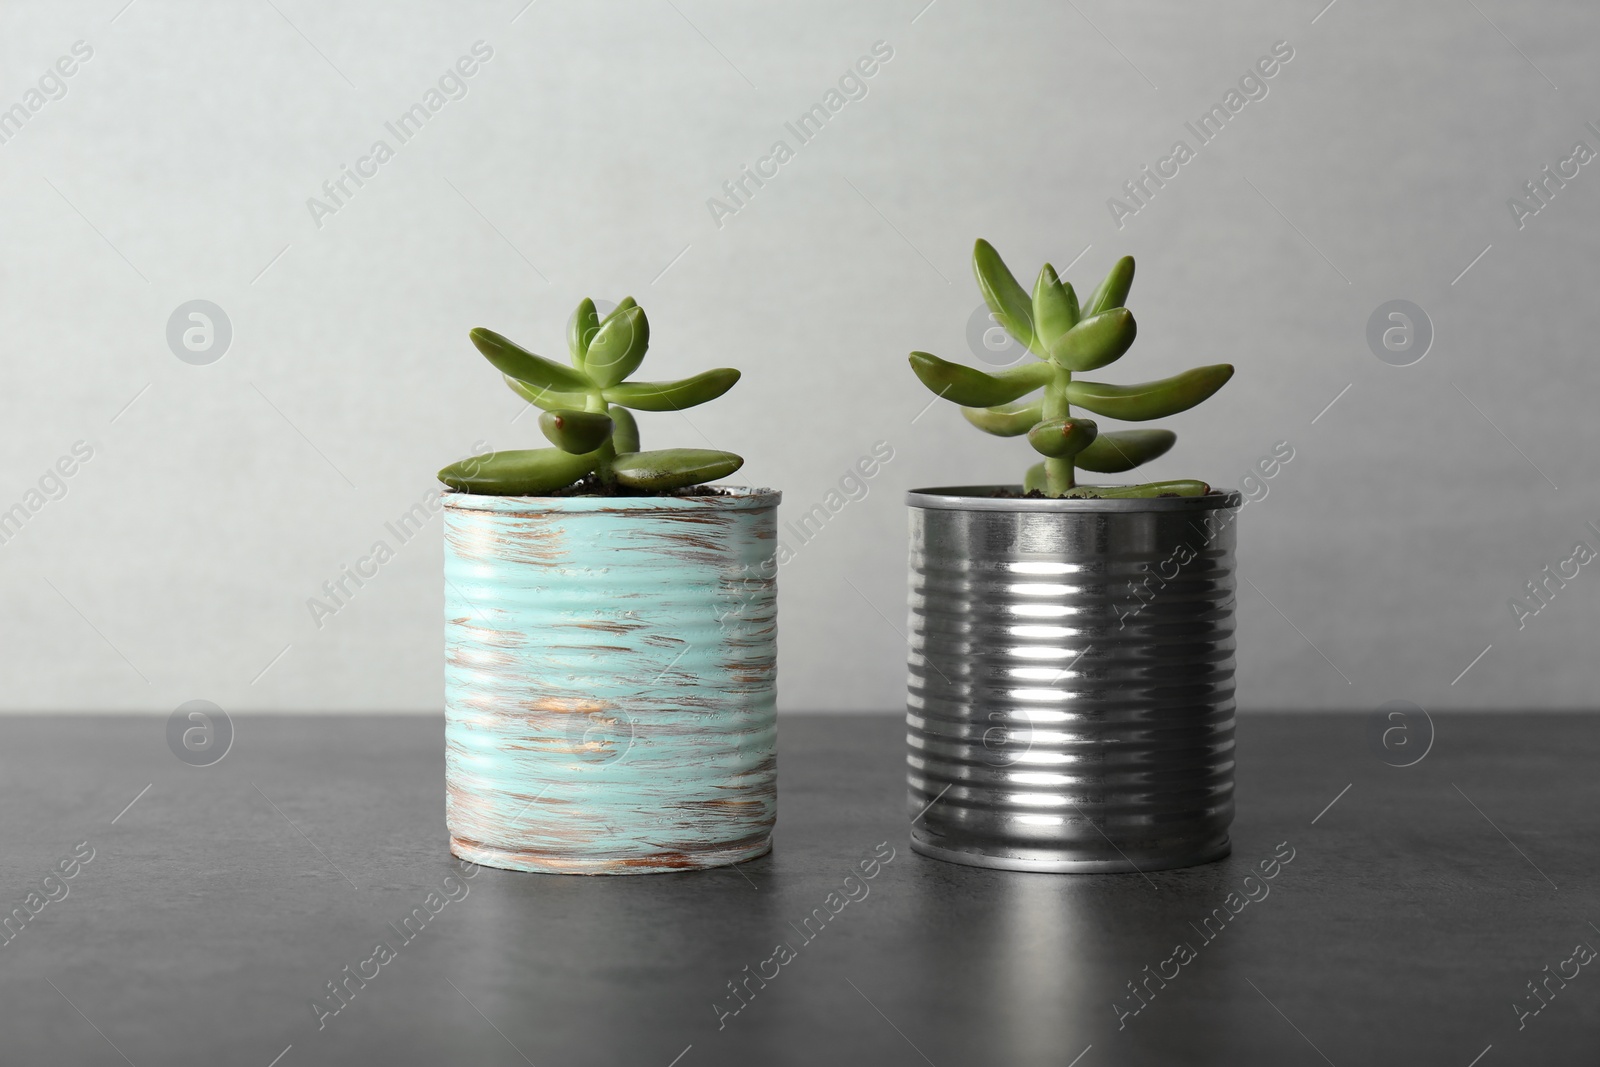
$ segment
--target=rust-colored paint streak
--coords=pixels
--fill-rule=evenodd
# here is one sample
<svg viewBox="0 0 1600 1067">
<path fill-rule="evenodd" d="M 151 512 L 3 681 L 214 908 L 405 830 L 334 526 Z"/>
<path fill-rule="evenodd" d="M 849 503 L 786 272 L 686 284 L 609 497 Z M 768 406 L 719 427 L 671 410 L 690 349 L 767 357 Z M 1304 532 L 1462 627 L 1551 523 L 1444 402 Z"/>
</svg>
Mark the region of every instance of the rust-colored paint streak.
<svg viewBox="0 0 1600 1067">
<path fill-rule="evenodd" d="M 543 697 L 526 703 L 526 707 L 531 711 L 559 714 L 578 714 L 591 715 L 604 712 L 611 709 L 611 705 L 606 702 L 592 699 L 551 697 Z"/>
<path fill-rule="evenodd" d="M 596 621 L 573 623 L 575 627 L 623 636 L 642 628 L 644 624 L 639 622 L 623 620 L 594 620 Z"/>
<path fill-rule="evenodd" d="M 742 816 L 761 809 L 765 806 L 766 802 L 760 799 L 741 799 L 717 798 L 709 800 L 689 802 L 683 806 L 695 809 L 729 813 Z"/>
<path fill-rule="evenodd" d="M 743 851 L 759 847 L 770 840 L 771 819 L 755 831 L 741 838 L 723 843 L 719 849 L 726 851 Z M 649 855 L 632 858 L 629 862 L 635 864 L 647 862 L 652 858 L 661 856 L 694 855 L 700 851 L 697 847 L 687 843 L 680 845 L 664 842 L 648 842 L 659 851 Z"/>
<path fill-rule="evenodd" d="M 661 634 L 651 634 L 642 637 L 642 643 L 656 648 L 676 648 L 684 644 L 682 638 Z"/>
<path fill-rule="evenodd" d="M 644 856 L 624 858 L 618 861 L 620 866 L 627 867 L 647 866 L 651 867 L 688 868 L 694 866 L 695 862 L 693 858 L 682 852 L 661 852 Z"/>
<path fill-rule="evenodd" d="M 498 629 L 480 625 L 469 620 L 453 622 L 462 630 L 457 636 L 459 643 L 476 643 L 498 649 L 516 649 L 526 645 L 527 636 L 519 631 Z"/>
<path fill-rule="evenodd" d="M 708 511 L 706 512 L 671 512 L 664 516 L 669 522 L 698 525 L 711 525 L 729 529 L 735 521 L 729 513 Z"/>
<path fill-rule="evenodd" d="M 720 847 L 709 857 L 703 847 L 686 850 L 665 849 L 642 855 L 599 858 L 574 855 L 546 849 L 507 849 L 488 845 L 454 833 L 451 837 L 451 852 L 460 856 L 480 856 L 478 861 L 497 866 L 571 874 L 598 875 L 630 873 L 643 870 L 661 871 L 702 869 L 755 859 L 770 851 L 770 834 L 759 834 Z"/>
<path fill-rule="evenodd" d="M 509 652 L 489 654 L 484 651 L 465 644 L 451 644 L 447 649 L 447 662 L 450 666 L 466 672 L 479 672 L 487 670 L 493 672 L 510 671 L 516 666 L 517 658 Z"/>
<path fill-rule="evenodd" d="M 563 562 L 567 554 L 562 536 L 562 516 L 556 515 L 518 515 L 515 522 L 510 521 L 510 516 L 497 517 L 500 521 L 461 527 L 446 526 L 446 536 L 452 548 L 461 556 L 491 556 L 506 561 L 544 566 L 551 566 Z"/>
</svg>

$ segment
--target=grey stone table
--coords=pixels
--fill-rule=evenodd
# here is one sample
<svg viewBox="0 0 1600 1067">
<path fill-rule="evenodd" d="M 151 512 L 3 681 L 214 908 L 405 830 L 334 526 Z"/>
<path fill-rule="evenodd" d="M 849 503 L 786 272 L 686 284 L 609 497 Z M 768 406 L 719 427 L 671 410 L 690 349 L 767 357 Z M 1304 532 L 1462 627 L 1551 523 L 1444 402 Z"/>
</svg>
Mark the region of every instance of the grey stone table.
<svg viewBox="0 0 1600 1067">
<path fill-rule="evenodd" d="M 1580 715 L 1436 715 L 1432 751 L 1409 768 L 1371 742 L 1367 716 L 1244 716 L 1239 727 L 1238 806 L 1232 858 L 1202 867 L 1147 875 L 1021 875 L 943 864 L 908 850 L 899 717 L 787 716 L 781 725 L 781 817 L 773 854 L 744 866 L 698 873 L 591 879 L 482 870 L 463 880 L 444 849 L 441 720 L 397 717 L 238 717 L 232 751 L 211 768 L 186 767 L 167 750 L 163 720 L 120 717 L 0 718 L 3 893 L 10 915 L 0 954 L 0 1062 L 7 1064 L 431 1064 L 683 1067 L 717 1064 L 1055 1065 L 1164 1064 L 1594 1064 L 1600 1044 L 1600 965 L 1586 965 L 1600 924 L 1600 718 Z M 874 878 L 845 880 L 877 851 Z"/>
</svg>

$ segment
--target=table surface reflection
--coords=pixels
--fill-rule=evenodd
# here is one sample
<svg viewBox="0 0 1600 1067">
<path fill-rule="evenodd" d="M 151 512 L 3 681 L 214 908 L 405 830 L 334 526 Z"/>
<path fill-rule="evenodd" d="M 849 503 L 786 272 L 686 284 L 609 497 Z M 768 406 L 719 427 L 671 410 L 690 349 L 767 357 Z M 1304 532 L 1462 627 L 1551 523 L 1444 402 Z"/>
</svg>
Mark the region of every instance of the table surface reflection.
<svg viewBox="0 0 1600 1067">
<path fill-rule="evenodd" d="M 955 866 L 915 856 L 908 848 L 900 716 L 786 715 L 780 728 L 780 822 L 772 855 L 733 869 L 619 879 L 479 872 L 462 881 L 444 847 L 442 719 L 392 716 L 236 717 L 233 749 L 214 767 L 187 767 L 167 750 L 164 719 L 73 716 L 0 718 L 7 924 L 0 959 L 6 1062 L 96 1064 L 428 1064 L 649 1065 L 768 1064 L 996 1065 L 1576 1063 L 1600 1046 L 1600 971 L 1585 964 L 1600 941 L 1599 719 L 1588 714 L 1435 714 L 1432 750 L 1410 767 L 1376 739 L 1368 715 L 1245 715 L 1239 723 L 1237 814 L 1231 858 L 1202 867 L 1143 875 L 1029 875 Z"/>
</svg>

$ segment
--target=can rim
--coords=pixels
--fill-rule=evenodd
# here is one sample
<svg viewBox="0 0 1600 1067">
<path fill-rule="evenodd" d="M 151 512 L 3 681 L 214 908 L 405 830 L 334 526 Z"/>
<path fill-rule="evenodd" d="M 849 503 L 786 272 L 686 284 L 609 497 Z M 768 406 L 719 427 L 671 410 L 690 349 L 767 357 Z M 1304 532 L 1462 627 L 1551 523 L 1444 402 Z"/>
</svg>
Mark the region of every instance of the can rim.
<svg viewBox="0 0 1600 1067">
<path fill-rule="evenodd" d="M 1044 513 L 1112 513 L 1199 512 L 1241 507 L 1244 499 L 1239 491 L 1214 489 L 1204 496 L 1194 497 L 1119 498 L 1113 499 L 997 497 L 992 494 L 1000 490 L 1021 491 L 1022 486 L 998 484 L 918 488 L 907 491 L 906 502 L 910 507 L 937 510 L 1019 512 Z"/>
<path fill-rule="evenodd" d="M 781 500 L 782 493 L 776 489 L 715 484 L 712 487 L 726 491 L 719 495 L 610 497 L 604 496 L 508 496 L 446 491 L 439 496 L 443 506 L 454 511 L 517 514 L 560 513 L 639 513 L 696 511 L 762 510 L 776 507 Z"/>
</svg>

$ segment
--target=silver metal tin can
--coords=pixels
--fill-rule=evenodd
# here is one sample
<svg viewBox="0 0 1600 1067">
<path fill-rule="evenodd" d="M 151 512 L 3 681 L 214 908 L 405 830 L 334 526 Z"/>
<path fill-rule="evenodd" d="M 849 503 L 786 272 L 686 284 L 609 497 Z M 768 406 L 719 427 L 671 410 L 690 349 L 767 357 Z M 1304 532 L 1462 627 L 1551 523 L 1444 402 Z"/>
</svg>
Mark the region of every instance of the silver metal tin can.
<svg viewBox="0 0 1600 1067">
<path fill-rule="evenodd" d="M 1235 520 L 1242 500 L 1237 492 L 1145 499 L 1047 499 L 994 496 L 1000 485 L 920 489 L 909 493 L 908 805 L 913 850 L 941 859 L 982 867 L 1051 872 L 1151 871 L 1208 862 L 1227 855 L 1233 810 L 1235 623 Z"/>
</svg>

